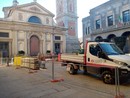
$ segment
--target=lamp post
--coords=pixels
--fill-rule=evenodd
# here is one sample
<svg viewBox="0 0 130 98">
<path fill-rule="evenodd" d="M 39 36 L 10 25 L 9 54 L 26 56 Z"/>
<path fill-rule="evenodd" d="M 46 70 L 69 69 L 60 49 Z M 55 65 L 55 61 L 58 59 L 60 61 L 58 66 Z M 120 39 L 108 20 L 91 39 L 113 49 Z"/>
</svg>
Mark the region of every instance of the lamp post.
<svg viewBox="0 0 130 98">
<path fill-rule="evenodd" d="M 52 40 L 52 82 L 54 79 L 54 33 L 55 27 L 53 27 Z"/>
<path fill-rule="evenodd" d="M 56 27 L 53 27 L 52 40 L 53 41 L 52 44 L 53 51 L 52 52 L 52 78 L 51 82 L 59 82 L 64 80 L 62 79 L 55 79 L 55 78 L 54 74 L 55 76 L 54 72 L 54 31 Z"/>
</svg>

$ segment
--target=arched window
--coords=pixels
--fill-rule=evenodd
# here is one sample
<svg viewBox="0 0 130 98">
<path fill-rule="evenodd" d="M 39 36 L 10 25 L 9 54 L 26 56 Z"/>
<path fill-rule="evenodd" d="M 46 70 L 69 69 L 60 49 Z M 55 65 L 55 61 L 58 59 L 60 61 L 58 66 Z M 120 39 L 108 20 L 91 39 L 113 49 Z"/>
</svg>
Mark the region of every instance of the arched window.
<svg viewBox="0 0 130 98">
<path fill-rule="evenodd" d="M 29 22 L 33 23 L 37 23 L 41 24 L 41 19 L 35 16 L 31 16 L 28 21 Z"/>
</svg>

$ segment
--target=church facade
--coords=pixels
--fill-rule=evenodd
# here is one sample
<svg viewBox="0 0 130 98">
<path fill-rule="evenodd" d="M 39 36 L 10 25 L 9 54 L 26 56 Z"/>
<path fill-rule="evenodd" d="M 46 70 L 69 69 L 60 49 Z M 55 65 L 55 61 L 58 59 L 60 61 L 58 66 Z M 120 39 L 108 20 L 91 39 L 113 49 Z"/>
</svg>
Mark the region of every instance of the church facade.
<svg viewBox="0 0 130 98">
<path fill-rule="evenodd" d="M 79 46 L 78 37 L 78 24 L 77 19 L 78 21 L 77 10 L 77 0 L 56 0 L 56 21 L 58 25 L 69 29 L 66 31 L 66 45 L 67 49 L 66 47 L 66 52 L 70 53 L 73 52 L 77 51 L 78 50 L 80 45 Z"/>
<path fill-rule="evenodd" d="M 26 55 L 32 56 L 36 56 L 39 53 L 46 54 L 47 52 L 51 52 L 55 53 L 58 49 L 60 53 L 65 52 L 66 52 L 66 36 L 65 34 L 67 29 L 64 27 L 59 26 L 55 23 L 53 19 L 55 15 L 45 8 L 38 3 L 34 0 L 34 2 L 29 3 L 21 5 L 18 5 L 18 4 L 17 0 L 13 0 L 13 5 L 9 7 L 4 7 L 3 10 L 4 14 L 4 18 L 0 18 L 0 55 L 4 57 L 8 56 L 12 56 L 17 55 L 18 52 L 20 51 L 24 51 Z"/>
</svg>

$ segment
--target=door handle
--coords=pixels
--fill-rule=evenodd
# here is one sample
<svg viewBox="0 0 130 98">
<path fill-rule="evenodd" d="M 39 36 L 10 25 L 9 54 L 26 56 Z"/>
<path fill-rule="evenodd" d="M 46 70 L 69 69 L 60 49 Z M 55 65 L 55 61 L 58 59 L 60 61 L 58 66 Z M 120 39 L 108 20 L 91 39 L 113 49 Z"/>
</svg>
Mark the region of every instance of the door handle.
<svg viewBox="0 0 130 98">
<path fill-rule="evenodd" d="M 88 61 L 90 61 L 90 58 L 88 58 Z"/>
</svg>

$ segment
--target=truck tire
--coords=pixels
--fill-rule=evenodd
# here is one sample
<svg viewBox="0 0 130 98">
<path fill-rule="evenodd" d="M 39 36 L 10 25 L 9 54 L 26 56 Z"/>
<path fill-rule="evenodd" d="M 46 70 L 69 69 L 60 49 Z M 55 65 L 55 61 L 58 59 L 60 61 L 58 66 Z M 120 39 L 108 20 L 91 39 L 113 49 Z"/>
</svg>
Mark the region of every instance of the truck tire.
<svg viewBox="0 0 130 98">
<path fill-rule="evenodd" d="M 86 75 L 88 74 L 87 69 L 87 67 L 85 66 L 83 66 L 83 74 Z"/>
<path fill-rule="evenodd" d="M 102 74 L 102 79 L 104 83 L 109 84 L 114 84 L 114 78 L 112 77 L 112 73 L 109 71 L 104 71 Z"/>
<path fill-rule="evenodd" d="M 70 70 L 68 70 L 69 74 L 73 74 L 71 75 L 77 74 L 78 69 L 75 69 L 73 65 L 71 64 L 67 64 L 67 65 L 68 68 L 66 68 Z"/>
</svg>

